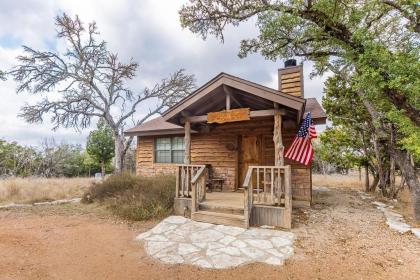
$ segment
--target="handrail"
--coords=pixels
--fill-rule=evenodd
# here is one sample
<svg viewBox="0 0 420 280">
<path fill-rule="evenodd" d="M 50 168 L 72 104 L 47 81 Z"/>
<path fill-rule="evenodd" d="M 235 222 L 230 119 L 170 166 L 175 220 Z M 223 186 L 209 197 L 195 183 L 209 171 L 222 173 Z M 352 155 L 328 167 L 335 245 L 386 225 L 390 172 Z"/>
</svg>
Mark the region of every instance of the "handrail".
<svg viewBox="0 0 420 280">
<path fill-rule="evenodd" d="M 206 166 L 204 165 L 202 165 L 200 169 L 197 171 L 196 175 L 192 178 L 191 183 L 194 184 L 197 182 L 197 181 L 202 175 L 206 170 Z"/>
<path fill-rule="evenodd" d="M 204 167 L 205 169 L 205 165 L 180 164 L 179 163 L 176 167 L 176 191 L 175 196 L 176 198 L 181 197 L 187 197 L 187 198 L 191 197 L 192 184 L 197 172 L 198 172 Z"/>
<path fill-rule="evenodd" d="M 204 164 L 197 172 L 191 181 L 191 190 L 192 195 L 191 206 L 191 214 L 198 211 L 199 205 L 199 203 L 203 201 L 205 199 L 206 191 L 207 168 Z"/>
<path fill-rule="evenodd" d="M 198 204 L 205 199 L 206 190 L 207 170 L 206 165 L 179 164 L 176 171 L 176 192 L 175 197 L 178 198 L 180 197 L 185 198 L 191 198 L 191 213 L 197 212 L 198 208 Z"/>
<path fill-rule="evenodd" d="M 251 179 L 253 168 L 250 168 L 253 166 L 250 166 L 247 171 L 244 181 L 243 186 L 246 189 L 248 189 Z"/>
</svg>

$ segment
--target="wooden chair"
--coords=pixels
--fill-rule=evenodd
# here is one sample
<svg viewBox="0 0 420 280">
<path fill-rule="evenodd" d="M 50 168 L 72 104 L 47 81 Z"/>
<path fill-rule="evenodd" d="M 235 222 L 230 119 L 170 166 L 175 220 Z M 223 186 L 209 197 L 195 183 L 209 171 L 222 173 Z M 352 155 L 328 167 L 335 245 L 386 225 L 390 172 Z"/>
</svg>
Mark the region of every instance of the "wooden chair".
<svg viewBox="0 0 420 280">
<path fill-rule="evenodd" d="M 212 164 L 207 164 L 208 172 L 209 175 L 206 184 L 208 192 L 211 192 L 216 190 L 216 189 L 221 192 L 222 190 L 223 192 L 223 186 L 225 179 L 221 177 L 216 177 L 215 174 L 214 170 L 211 165 Z"/>
</svg>

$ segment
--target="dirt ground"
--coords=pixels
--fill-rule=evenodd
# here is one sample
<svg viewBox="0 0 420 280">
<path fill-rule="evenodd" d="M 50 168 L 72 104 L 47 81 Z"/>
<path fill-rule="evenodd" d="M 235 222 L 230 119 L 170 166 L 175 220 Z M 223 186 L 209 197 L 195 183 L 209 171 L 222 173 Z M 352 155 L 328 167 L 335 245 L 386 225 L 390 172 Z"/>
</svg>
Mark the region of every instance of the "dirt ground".
<svg viewBox="0 0 420 280">
<path fill-rule="evenodd" d="M 208 270 L 185 265 L 164 265 L 148 257 L 143 250 L 142 244 L 134 240 L 136 235 L 151 228 L 158 221 L 130 224 L 117 220 L 86 206 L 64 206 L 38 207 L 28 210 L 0 211 L 0 279 L 190 279 L 379 279 L 420 279 L 420 241 L 410 234 L 403 235 L 393 232 L 386 227 L 383 215 L 380 211 L 373 208 L 369 201 L 363 201 L 355 190 L 331 189 L 314 193 L 314 205 L 312 209 L 297 211 L 294 215 L 294 232 L 297 236 L 295 247 L 295 255 L 280 267 L 261 264 L 252 264 L 229 270 Z"/>
</svg>

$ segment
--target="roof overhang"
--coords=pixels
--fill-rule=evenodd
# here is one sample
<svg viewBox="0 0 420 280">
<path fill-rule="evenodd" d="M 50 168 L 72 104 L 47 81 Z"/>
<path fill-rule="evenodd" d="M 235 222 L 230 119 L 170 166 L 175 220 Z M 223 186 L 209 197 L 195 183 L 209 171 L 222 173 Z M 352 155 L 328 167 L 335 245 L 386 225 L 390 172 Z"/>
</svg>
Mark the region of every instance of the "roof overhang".
<svg viewBox="0 0 420 280">
<path fill-rule="evenodd" d="M 245 80 L 225 73 L 221 73 L 187 97 L 182 100 L 176 105 L 164 112 L 162 116 L 165 121 L 172 122 L 177 115 L 181 114 L 184 110 L 189 111 L 187 110 L 200 100 L 216 91 L 216 89 L 222 86 L 227 86 L 235 89 L 275 103 L 277 103 L 285 107 L 298 111 L 303 111 L 305 99 L 298 97 L 292 96 L 270 88 Z"/>
<path fill-rule="evenodd" d="M 205 102 L 206 98 L 210 98 L 217 93 L 217 89 L 221 87 L 224 89 L 227 87 L 235 89 L 239 93 L 246 94 L 249 99 L 248 103 L 253 102 L 262 102 L 262 107 L 251 112 L 251 117 L 256 117 L 267 116 L 273 109 L 273 103 L 277 103 L 283 107 L 282 111 L 284 116 L 288 115 L 299 123 L 307 112 L 311 112 L 315 124 L 325 124 L 327 117 L 321 106 L 315 98 L 308 98 L 306 99 L 289 95 L 281 92 L 225 73 L 221 73 L 187 97 L 166 111 L 163 115 L 132 128 L 125 131 L 125 135 L 130 136 L 148 136 L 171 135 L 183 135 L 185 131 L 181 121 L 183 118 L 182 113 L 187 112 L 195 105 L 201 105 L 199 101 L 204 102 L 204 108 L 212 105 Z M 191 121 L 207 122 L 207 115 L 204 113 L 205 109 L 201 108 L 198 115 L 189 117 Z M 191 133 L 199 133 L 196 131 L 191 129 Z M 270 109 L 262 108 L 270 106 Z"/>
</svg>

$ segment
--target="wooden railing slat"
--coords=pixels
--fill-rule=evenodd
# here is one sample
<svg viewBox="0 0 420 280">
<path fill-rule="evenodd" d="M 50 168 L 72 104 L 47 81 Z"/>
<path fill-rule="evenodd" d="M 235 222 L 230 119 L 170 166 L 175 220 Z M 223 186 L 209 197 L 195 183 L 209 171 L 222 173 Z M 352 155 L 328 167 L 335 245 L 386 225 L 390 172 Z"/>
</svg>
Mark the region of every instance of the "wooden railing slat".
<svg viewBox="0 0 420 280">
<path fill-rule="evenodd" d="M 257 201 L 261 200 L 260 199 L 260 173 L 258 169 L 257 170 Z"/>
<path fill-rule="evenodd" d="M 266 204 L 284 207 L 285 211 L 282 217 L 285 220 L 281 222 L 289 229 L 291 226 L 291 211 L 292 204 L 291 181 L 291 168 L 289 164 L 288 166 L 249 166 L 243 185 L 245 189 L 244 194 L 244 204 L 245 226 L 248 227 L 250 218 L 254 204 Z M 254 202 L 253 176 L 253 172 L 257 172 L 256 176 L 257 180 L 256 185 L 257 190 Z M 262 171 L 263 178 L 262 193 L 260 191 L 260 177 Z M 282 199 L 283 194 L 284 196 L 284 204 L 283 206 Z"/>
<path fill-rule="evenodd" d="M 270 184 L 271 184 L 270 188 L 271 190 L 271 194 L 270 199 L 272 204 L 276 203 L 275 202 L 274 191 L 274 168 L 272 168 L 271 171 L 271 180 Z"/>
</svg>

